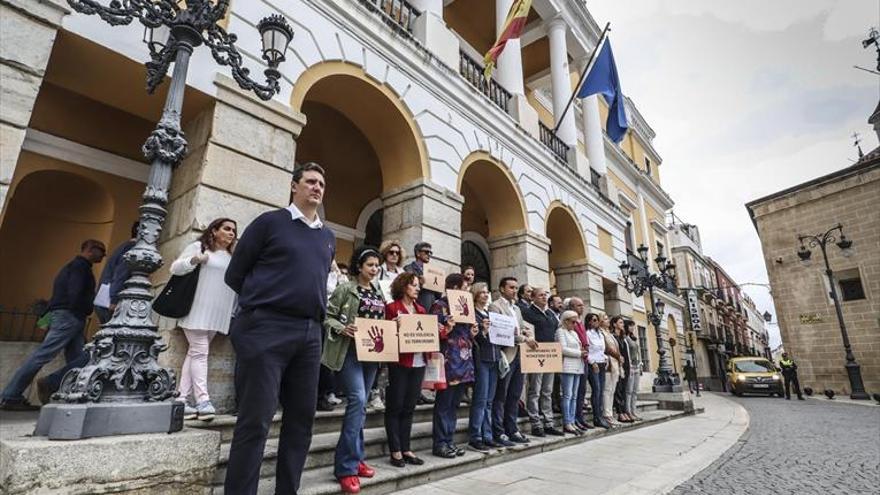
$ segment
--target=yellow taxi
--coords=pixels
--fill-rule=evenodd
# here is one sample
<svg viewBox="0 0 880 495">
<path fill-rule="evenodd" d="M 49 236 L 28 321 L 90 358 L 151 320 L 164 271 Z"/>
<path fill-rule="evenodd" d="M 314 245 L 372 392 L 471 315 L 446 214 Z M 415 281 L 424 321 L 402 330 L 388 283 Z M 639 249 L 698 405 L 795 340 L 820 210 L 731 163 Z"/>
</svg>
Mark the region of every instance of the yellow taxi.
<svg viewBox="0 0 880 495">
<path fill-rule="evenodd" d="M 781 375 L 775 365 L 767 359 L 758 357 L 736 357 L 728 360 L 727 377 L 730 392 L 738 397 L 746 393 L 784 396 L 783 384 Z"/>
</svg>

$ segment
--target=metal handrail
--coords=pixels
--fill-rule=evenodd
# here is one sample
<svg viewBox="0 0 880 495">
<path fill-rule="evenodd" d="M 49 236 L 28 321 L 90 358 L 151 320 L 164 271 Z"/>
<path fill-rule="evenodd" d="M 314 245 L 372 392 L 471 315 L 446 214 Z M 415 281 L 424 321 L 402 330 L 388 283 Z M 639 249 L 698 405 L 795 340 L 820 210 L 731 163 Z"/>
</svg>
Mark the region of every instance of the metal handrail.
<svg viewBox="0 0 880 495">
<path fill-rule="evenodd" d="M 484 74 L 484 67 L 475 60 L 462 51 L 460 51 L 460 57 L 459 72 L 467 81 L 506 113 L 509 113 L 509 102 L 511 98 L 511 94 L 496 81 L 492 79 L 487 80 Z"/>
</svg>

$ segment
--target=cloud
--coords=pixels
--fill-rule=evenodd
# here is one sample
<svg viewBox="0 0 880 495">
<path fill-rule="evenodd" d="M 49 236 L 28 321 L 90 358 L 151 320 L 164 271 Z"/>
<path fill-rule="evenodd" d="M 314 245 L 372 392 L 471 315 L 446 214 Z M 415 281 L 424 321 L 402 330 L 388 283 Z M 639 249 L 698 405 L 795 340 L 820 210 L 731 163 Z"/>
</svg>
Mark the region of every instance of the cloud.
<svg viewBox="0 0 880 495">
<path fill-rule="evenodd" d="M 874 67 L 877 54 L 860 46 L 870 26 L 878 24 L 878 3 L 871 1 L 835 0 L 650 0 L 622 2 L 611 0 L 587 2 L 597 22 L 611 21 L 615 52 L 623 87 L 658 134 L 654 144 L 663 157 L 662 184 L 676 202 L 675 215 L 700 227 L 704 252 L 724 266 L 726 271 L 740 283 L 768 281 L 760 243 L 743 203 L 850 165 L 856 155 L 850 136 L 854 130 L 863 134 L 865 152 L 878 144 L 866 120 L 878 102 L 878 77 L 853 69 L 853 65 Z M 757 286 L 745 289 L 761 310 L 775 313 L 768 290 Z"/>
</svg>

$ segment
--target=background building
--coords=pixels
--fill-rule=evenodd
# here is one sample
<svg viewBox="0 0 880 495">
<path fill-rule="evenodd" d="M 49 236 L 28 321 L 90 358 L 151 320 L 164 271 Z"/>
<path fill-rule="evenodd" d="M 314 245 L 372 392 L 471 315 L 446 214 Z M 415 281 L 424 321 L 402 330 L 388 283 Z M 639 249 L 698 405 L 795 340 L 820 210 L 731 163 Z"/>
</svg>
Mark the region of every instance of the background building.
<svg viewBox="0 0 880 495">
<path fill-rule="evenodd" d="M 782 340 L 786 351 L 798 362 L 801 384 L 820 390 L 829 388 L 843 394 L 850 394 L 850 386 L 844 366 L 845 362 L 844 348 L 821 252 L 814 247 L 810 267 L 798 263 L 799 234 L 821 234 L 838 224 L 843 225 L 843 233 L 853 242 L 853 255 L 849 258 L 833 243 L 828 245 L 827 254 L 855 358 L 860 365 L 865 387 L 869 393 L 880 390 L 880 263 L 880 151 L 874 150 L 854 165 L 746 204 L 761 240 L 764 258 L 773 292 Z"/>
<path fill-rule="evenodd" d="M 656 370 L 657 338 L 645 315 L 646 300 L 632 298 L 620 285 L 619 263 L 640 244 L 648 246 L 652 260 L 669 246 L 664 219 L 673 202 L 660 185 L 661 158 L 651 144 L 655 133 L 630 99 L 626 102 L 631 128 L 621 144 L 614 144 L 605 133 L 606 102 L 596 96 L 575 103 L 564 118 L 559 118 L 601 33 L 583 2 L 534 1 L 522 39 L 509 41 L 491 81 L 484 79 L 479 61 L 494 41 L 513 0 L 414 0 L 408 3 L 371 0 L 248 2 L 234 0 L 222 25 L 239 36 L 239 48 L 253 75 L 263 71 L 255 23 L 275 11 L 287 17 L 296 32 L 281 69 L 281 92 L 269 103 L 243 93 L 205 49 L 197 49 L 190 64 L 182 121 L 190 153 L 174 173 L 160 249 L 168 263 L 217 216 L 237 219 L 241 231 L 258 213 L 289 204 L 289 175 L 297 162 L 317 161 L 326 167 L 328 187 L 321 216 L 337 235 L 337 258 L 344 262 L 357 244 L 398 237 L 408 249 L 421 239 L 433 243 L 435 263 L 450 271 L 465 263 L 476 266 L 478 278 L 495 284 L 503 275 L 584 299 L 592 310 L 634 317 L 644 340 L 646 371 Z M 72 15 L 62 0 L 0 5 L 4 15 L 3 78 L 0 119 L 3 147 L 0 181 L 0 328 L 3 353 L 2 381 L 43 335 L 33 327 L 35 302 L 49 297 L 53 274 L 74 254 L 83 238 L 97 238 L 114 247 L 127 238 L 149 171 L 139 149 L 159 118 L 167 84 L 151 96 L 144 93 L 144 62 L 150 59 L 140 24 L 114 28 L 91 16 Z M 231 405 L 233 357 L 228 339 L 219 337 L 211 345 L 210 394 L 221 409 Z M 669 290 L 661 326 L 661 344 L 684 331 L 683 300 Z M 171 320 L 160 322 L 171 348 L 161 356 L 171 367 L 179 366 L 186 344 Z M 164 268 L 153 276 L 160 287 L 170 275 Z"/>
</svg>

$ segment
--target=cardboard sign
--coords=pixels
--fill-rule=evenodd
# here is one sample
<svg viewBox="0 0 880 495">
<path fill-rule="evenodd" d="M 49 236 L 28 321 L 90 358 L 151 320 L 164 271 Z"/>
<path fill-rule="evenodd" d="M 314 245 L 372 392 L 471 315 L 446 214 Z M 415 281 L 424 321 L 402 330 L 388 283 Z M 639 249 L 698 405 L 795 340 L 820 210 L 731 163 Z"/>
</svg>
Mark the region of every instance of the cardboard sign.
<svg viewBox="0 0 880 495">
<path fill-rule="evenodd" d="M 493 344 L 510 347 L 515 345 L 515 333 L 517 325 L 517 318 L 508 316 L 497 313 L 490 313 L 489 341 Z"/>
<path fill-rule="evenodd" d="M 355 325 L 358 329 L 353 340 L 356 346 L 358 360 L 362 362 L 397 362 L 399 358 L 398 348 L 397 325 L 395 321 L 380 320 L 364 318 L 355 318 Z"/>
<path fill-rule="evenodd" d="M 533 350 L 526 344 L 520 344 L 521 367 L 524 374 L 531 373 L 558 373 L 562 372 L 562 351 L 560 343 L 538 343 L 537 349 Z"/>
<path fill-rule="evenodd" d="M 445 283 L 446 273 L 441 269 L 440 269 L 429 264 L 423 266 L 423 275 L 424 281 L 422 288 L 436 292 L 443 293 L 445 290 Z"/>
<path fill-rule="evenodd" d="M 393 301 L 391 290 L 391 286 L 394 281 L 388 280 L 379 280 L 378 284 L 381 290 L 383 296 L 387 304 Z"/>
<path fill-rule="evenodd" d="M 399 319 L 400 323 L 399 334 L 399 352 L 403 353 L 424 352 L 435 352 L 440 350 L 439 341 L 438 317 L 435 315 L 405 314 L 401 314 Z"/>
<path fill-rule="evenodd" d="M 454 318 L 456 323 L 476 324 L 476 320 L 473 296 L 470 292 L 459 290 L 447 290 L 447 297 L 450 309 L 450 313 Z"/>
</svg>

